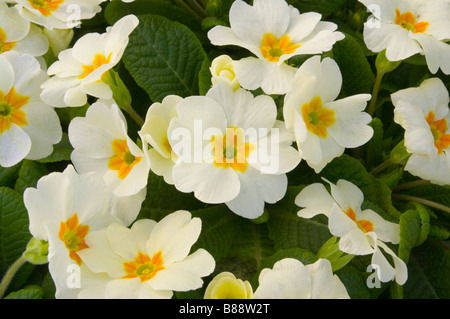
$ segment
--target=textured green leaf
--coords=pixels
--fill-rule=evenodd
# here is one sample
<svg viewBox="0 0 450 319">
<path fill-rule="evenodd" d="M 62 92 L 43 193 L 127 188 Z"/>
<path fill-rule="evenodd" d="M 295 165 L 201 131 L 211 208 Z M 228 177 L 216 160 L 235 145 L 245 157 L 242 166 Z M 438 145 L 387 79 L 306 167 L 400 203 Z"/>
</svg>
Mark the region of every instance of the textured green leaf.
<svg viewBox="0 0 450 319">
<path fill-rule="evenodd" d="M 300 209 L 294 202 L 295 198 L 303 187 L 299 187 L 289 186 L 285 198 L 273 205 L 267 205 L 267 209 L 270 213 L 270 217 L 268 222 L 268 226 L 270 238 L 274 241 L 274 246 L 275 250 L 297 247 L 316 253 L 320 248 L 331 236 L 328 227 L 328 221 L 325 216 L 319 215 L 310 219 L 306 219 L 298 217 L 297 213 Z"/>
<path fill-rule="evenodd" d="M 23 202 L 22 197 L 18 192 L 6 187 L 0 187 L 0 278 L 4 275 L 9 266 L 15 262 L 22 254 L 25 251 L 27 244 L 31 238 L 28 228 L 29 227 L 28 214 Z"/>
<path fill-rule="evenodd" d="M 19 175 L 16 181 L 15 186 L 15 190 L 20 193 L 23 193 L 26 188 L 31 187 L 35 187 L 39 179 L 43 176 L 48 174 L 49 172 L 45 165 L 36 161 L 25 160 L 19 171 Z"/>
<path fill-rule="evenodd" d="M 165 96 L 172 94 L 184 97 L 199 94 L 199 73 L 206 55 L 201 44 L 192 31 L 184 25 L 156 15 L 139 15 L 140 23 L 130 36 L 130 40 L 123 57 L 125 66 L 138 85 L 143 88 L 154 102 L 161 102 Z"/>
<path fill-rule="evenodd" d="M 317 12 L 322 14 L 323 18 L 327 18 L 328 17 L 340 9 L 348 1 L 344 0 L 288 0 L 288 3 L 293 5 L 298 8 L 301 13 L 306 12 Z"/>
<path fill-rule="evenodd" d="M 201 218 L 202 222 L 202 231 L 198 240 L 194 245 L 192 249 L 193 251 L 199 248 L 203 248 L 213 255 L 216 262 L 225 257 L 229 252 L 232 246 L 237 230 L 236 224 L 240 223 L 238 216 L 234 214 L 224 205 L 219 205 L 196 211 L 192 211 L 192 216 Z"/>
<path fill-rule="evenodd" d="M 347 96 L 363 93 L 371 93 L 374 83 L 375 77 L 364 51 L 358 41 L 352 36 L 346 33 L 344 39 L 335 43 L 333 47 L 333 57 L 339 66 L 343 77 L 343 85 L 341 93 L 342 95 Z"/>
<path fill-rule="evenodd" d="M 38 286 L 34 285 L 32 285 L 15 292 L 13 292 L 6 296 L 5 299 L 43 299 L 44 297 L 44 292 L 42 288 Z"/>
<path fill-rule="evenodd" d="M 162 177 L 156 175 L 152 172 L 150 172 L 147 185 L 147 195 L 143 203 L 139 218 L 148 218 L 158 220 L 168 214 L 177 210 L 198 210 L 206 207 L 206 205 L 196 199 L 192 193 L 183 193 L 179 191 L 172 185 L 167 184 Z"/>
<path fill-rule="evenodd" d="M 206 95 L 206 94 L 211 87 L 212 86 L 210 69 L 211 63 L 210 58 L 206 57 L 202 64 L 199 74 L 199 94 L 202 95 Z"/>
<path fill-rule="evenodd" d="M 109 24 L 112 25 L 121 18 L 129 14 L 141 15 L 148 14 L 153 14 L 162 16 L 174 21 L 184 24 L 192 29 L 200 29 L 200 24 L 182 9 L 174 5 L 170 1 L 164 0 L 137 0 L 132 2 L 126 3 L 120 0 L 114 0 L 109 2 L 105 9 L 105 17 Z"/>
<path fill-rule="evenodd" d="M 352 266 L 347 266 L 338 270 L 336 274 L 342 282 L 346 288 L 349 295 L 351 299 L 371 299 L 371 294 L 368 287 L 367 288 L 366 280 L 365 276 L 356 268 Z"/>
<path fill-rule="evenodd" d="M 11 167 L 4 167 L 0 166 L 0 186 L 13 187 L 18 176 L 20 168 L 21 168 L 22 162 L 20 162 L 15 165 Z"/>
<path fill-rule="evenodd" d="M 408 266 L 408 280 L 404 286 L 404 298 L 409 299 L 450 299 L 450 251 L 448 246 L 443 241 L 429 239 L 419 246 L 412 249 Z"/>
</svg>

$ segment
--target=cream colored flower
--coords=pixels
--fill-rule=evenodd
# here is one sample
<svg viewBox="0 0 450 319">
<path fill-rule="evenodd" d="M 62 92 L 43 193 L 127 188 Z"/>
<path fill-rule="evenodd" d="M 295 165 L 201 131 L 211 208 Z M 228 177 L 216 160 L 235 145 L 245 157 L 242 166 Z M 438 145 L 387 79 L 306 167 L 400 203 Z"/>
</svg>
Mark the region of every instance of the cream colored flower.
<svg viewBox="0 0 450 319">
<path fill-rule="evenodd" d="M 128 43 L 130 33 L 135 29 L 139 22 L 136 16 L 132 15 L 128 15 L 116 22 L 112 27 L 108 27 L 105 33 L 101 34 L 95 33 L 89 33 L 83 36 L 75 43 L 73 47 L 60 52 L 58 61 L 54 62 L 48 69 L 48 74 L 53 76 L 42 85 L 42 91 L 41 98 L 47 103 L 55 107 L 82 106 L 86 104 L 88 95 L 107 100 L 112 99 L 112 92 L 110 87 L 106 83 L 102 81 L 102 75 L 113 67 L 119 62 Z"/>
<path fill-rule="evenodd" d="M 242 87 L 249 90 L 253 90 L 261 87 L 266 94 L 284 94 L 291 88 L 292 82 L 296 69 L 285 62 L 293 56 L 305 54 L 318 54 L 330 50 L 336 41 L 343 39 L 343 34 L 336 31 L 337 25 L 333 23 L 320 21 L 321 15 L 315 12 L 299 13 L 299 11 L 284 0 L 255 0 L 252 6 L 241 0 L 235 0 L 232 5 L 229 14 L 231 27 L 216 26 L 207 33 L 212 44 L 220 46 L 225 45 L 234 45 L 242 47 L 248 50 L 256 56 L 242 59 L 233 63 L 237 79 Z"/>
<path fill-rule="evenodd" d="M 285 196 L 287 185 L 287 173 L 296 167 L 300 161 L 299 153 L 292 146 L 292 134 L 284 127 L 284 123 L 276 120 L 277 110 L 273 99 L 265 95 L 255 97 L 249 92 L 241 88 L 235 92 L 225 83 L 219 83 L 211 88 L 205 96 L 193 96 L 185 98 L 177 105 L 177 116 L 172 119 L 168 130 L 169 142 L 178 159 L 172 170 L 174 185 L 181 192 L 194 192 L 194 196 L 205 203 L 224 203 L 235 213 L 246 218 L 253 219 L 263 215 L 265 203 L 275 203 Z"/>
<path fill-rule="evenodd" d="M 283 110 L 284 119 L 287 128 L 294 131 L 298 149 L 302 156 L 313 169 L 318 173 L 333 159 L 342 155 L 346 148 L 354 148 L 365 144 L 373 135 L 373 129 L 368 125 L 371 121 L 371 116 L 364 111 L 367 101 L 371 99 L 371 94 L 361 94 L 350 96 L 337 100 L 342 84 L 342 77 L 339 67 L 335 61 L 329 58 L 322 59 L 318 56 L 314 56 L 303 63 L 296 73 L 293 82 L 293 88 L 285 95 Z"/>
<path fill-rule="evenodd" d="M 236 91 L 240 86 L 236 76 L 234 68 L 233 61 L 228 55 L 222 55 L 217 57 L 212 61 L 210 69 L 212 76 L 211 80 L 213 85 L 223 81 L 227 83 L 232 87 L 233 91 Z"/>
<path fill-rule="evenodd" d="M 368 48 L 376 53 L 386 49 L 386 58 L 391 61 L 400 61 L 416 54 L 424 55 L 429 68 L 432 73 L 436 73 L 439 68 L 446 74 L 450 74 L 450 45 L 446 43 L 450 36 L 450 6 L 447 0 L 429 0 L 425 1 L 411 0 L 358 0 L 374 13 L 364 25 L 364 40 Z"/>
<path fill-rule="evenodd" d="M 129 209 L 120 210 L 120 217 L 126 226 L 136 219 L 146 194 L 146 189 L 150 164 L 147 154 L 128 136 L 126 118 L 115 103 L 107 103 L 103 101 L 98 101 L 90 106 L 85 117 L 76 117 L 70 122 L 68 132 L 70 141 L 74 149 L 71 155 L 71 159 L 76 169 L 82 173 L 95 171 L 101 175 L 117 200 Z"/>
<path fill-rule="evenodd" d="M 204 295 L 204 299 L 251 299 L 253 295 L 253 289 L 251 285 L 248 281 L 244 281 L 235 277 L 235 275 L 229 272 L 222 272 L 214 277 L 208 285 Z"/>
<path fill-rule="evenodd" d="M 148 155 L 150 160 L 151 170 L 156 174 L 164 177 L 165 182 L 169 184 L 173 184 L 172 169 L 178 157 L 174 151 L 173 153 L 168 137 L 168 130 L 171 119 L 176 116 L 176 106 L 183 100 L 180 96 L 170 95 L 163 99 L 162 103 L 155 103 L 151 105 L 147 112 L 145 121 L 139 133 L 143 140 L 152 147 L 148 152 Z"/>
<path fill-rule="evenodd" d="M 49 45 L 47 38 L 43 35 L 40 28 L 32 24 L 27 20 L 21 17 L 15 7 L 10 7 L 5 3 L 0 1 L 0 54 L 12 50 L 21 53 L 32 55 L 36 57 L 44 55 L 47 52 Z"/>
<path fill-rule="evenodd" d="M 450 129 L 449 94 L 443 82 L 438 78 L 431 78 L 426 80 L 418 88 L 410 88 L 398 91 L 391 96 L 394 107 L 394 120 L 405 129 L 405 136 L 404 143 L 407 150 L 411 154 L 404 169 L 412 174 L 439 185 L 450 185 Z"/>
<path fill-rule="evenodd" d="M 59 142 L 62 136 L 62 130 L 59 119 L 53 108 L 43 102 L 40 98 L 40 86 L 48 77 L 42 69 L 38 61 L 33 56 L 26 54 L 20 54 L 14 51 L 9 51 L 0 55 L 0 165 L 6 167 L 12 166 L 24 159 L 38 160 L 50 155 L 53 150 L 53 145 Z"/>
<path fill-rule="evenodd" d="M 84 272 L 84 264 L 79 254 L 82 250 L 88 248 L 86 237 L 89 233 L 107 226 L 111 223 L 120 221 L 110 214 L 111 209 L 110 194 L 101 176 L 95 173 L 78 174 L 70 164 L 62 173 L 54 172 L 39 179 L 36 188 L 27 188 L 24 193 L 24 203 L 27 209 L 30 222 L 30 231 L 34 238 L 45 240 L 49 242 L 49 270 L 56 287 L 56 298 L 75 298 L 79 287 L 71 287 L 67 284 L 71 269 L 76 269 Z"/>
<path fill-rule="evenodd" d="M 86 278 L 84 287 L 79 294 L 80 298 L 116 298 L 170 299 L 175 291 L 185 291 L 199 289 L 203 284 L 202 278 L 212 273 L 215 267 L 215 262 L 212 256 L 203 249 L 198 249 L 190 254 L 191 247 L 197 240 L 201 231 L 201 219 L 193 218 L 188 211 L 178 211 L 168 215 L 158 222 L 148 219 L 141 219 L 135 222 L 130 229 L 118 224 L 111 224 L 105 229 L 90 233 L 86 237 L 86 243 L 90 247 L 79 252 L 80 256 L 89 269 L 97 275 L 92 278 Z"/>
<path fill-rule="evenodd" d="M 398 224 L 387 221 L 371 209 L 360 209 L 364 199 L 362 191 L 354 184 L 345 180 L 340 180 L 335 184 L 328 182 L 331 188 L 331 196 L 322 184 L 316 183 L 305 187 L 298 195 L 295 200 L 296 205 L 303 208 L 298 212 L 298 217 L 310 218 L 318 214 L 324 214 L 329 218 L 328 227 L 333 236 L 339 237 L 339 250 L 352 255 L 372 255 L 372 265 L 376 265 L 378 278 L 384 283 L 395 279 L 398 284 L 403 285 L 407 279 L 407 266 L 385 243 L 399 244 L 400 238 L 400 228 Z M 380 249 L 392 257 L 394 265 L 390 264 Z"/>
<path fill-rule="evenodd" d="M 285 258 L 275 263 L 272 269 L 267 268 L 262 270 L 259 277 L 259 285 L 254 294 L 253 299 L 348 299 L 350 298 L 345 287 L 338 277 L 332 273 L 331 263 L 326 259 L 320 259 L 313 264 L 305 265 L 296 259 L 290 258 Z"/>
<path fill-rule="evenodd" d="M 97 13 L 101 11 L 100 3 L 105 0 L 15 0 L 16 4 L 15 5 L 22 17 L 36 24 L 43 26 L 48 29 L 71 29 L 80 25 L 82 20 L 92 18 Z"/>
</svg>

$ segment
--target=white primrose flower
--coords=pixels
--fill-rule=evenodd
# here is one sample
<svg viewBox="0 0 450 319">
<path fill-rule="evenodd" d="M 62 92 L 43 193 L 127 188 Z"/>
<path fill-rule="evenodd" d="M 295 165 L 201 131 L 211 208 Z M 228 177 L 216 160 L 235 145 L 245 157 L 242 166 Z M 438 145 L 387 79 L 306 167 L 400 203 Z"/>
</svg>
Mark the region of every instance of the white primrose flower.
<svg viewBox="0 0 450 319">
<path fill-rule="evenodd" d="M 194 96 L 186 98 L 177 105 L 177 116 L 172 119 L 168 131 L 169 141 L 173 150 L 179 157 L 172 171 L 174 184 L 180 192 L 192 192 L 202 202 L 215 204 L 224 203 L 235 213 L 246 218 L 253 219 L 263 215 L 264 203 L 274 203 L 284 197 L 287 186 L 286 174 L 297 166 L 300 160 L 299 153 L 291 146 L 293 138 L 282 122 L 276 120 L 277 110 L 273 99 L 265 95 L 254 97 L 250 92 L 239 88 L 235 93 L 227 83 L 219 83 L 211 88 L 205 96 Z"/>
<path fill-rule="evenodd" d="M 62 136 L 62 130 L 59 119 L 54 109 L 42 102 L 40 98 L 40 84 L 48 78 L 36 58 L 28 54 L 23 55 L 13 51 L 9 51 L 0 55 L 0 165 L 6 167 L 12 166 L 24 159 L 36 160 L 41 159 L 51 154 L 53 150 L 53 145 L 59 142 Z"/>
<path fill-rule="evenodd" d="M 254 294 L 252 299 L 350 299 L 346 288 L 337 275 L 333 274 L 330 261 L 326 259 L 320 259 L 313 264 L 305 265 L 296 259 L 290 258 L 285 258 L 275 263 L 272 269 L 266 268 L 262 270 L 259 276 L 259 285 Z"/>
<path fill-rule="evenodd" d="M 48 29 L 71 29 L 80 26 L 82 20 L 91 18 L 101 10 L 100 4 L 105 0 L 15 0 L 15 5 L 22 17 L 36 24 L 43 26 Z"/>
<path fill-rule="evenodd" d="M 0 2 L 0 54 L 9 51 L 13 50 L 20 53 L 24 53 L 36 56 L 42 56 L 47 52 L 49 45 L 47 38 L 42 33 L 41 29 L 20 16 L 15 7 L 9 7 L 5 2 Z"/>
<path fill-rule="evenodd" d="M 176 108 L 178 103 L 182 101 L 181 97 L 174 95 L 166 96 L 161 103 L 153 103 L 150 107 L 147 112 L 145 121 L 139 133 L 143 140 L 149 144 L 152 148 L 148 152 L 152 172 L 163 177 L 166 183 L 173 184 L 172 169 L 178 157 L 172 150 L 167 134 L 167 133 L 171 119 L 176 116 Z"/>
<path fill-rule="evenodd" d="M 283 114 L 287 129 L 293 129 L 299 151 L 310 166 L 318 173 L 333 159 L 342 155 L 346 148 L 354 148 L 365 144 L 373 135 L 373 129 L 367 124 L 371 122 L 371 117 L 368 113 L 364 112 L 367 102 L 371 98 L 371 94 L 360 94 L 335 100 L 339 94 L 342 84 L 342 77 L 339 67 L 335 61 L 329 58 L 321 60 L 320 56 L 314 56 L 303 63 L 296 73 L 293 81 L 292 88 L 286 95 L 284 101 Z"/>
<path fill-rule="evenodd" d="M 397 283 L 401 285 L 407 281 L 407 266 L 385 243 L 399 244 L 400 238 L 400 225 L 385 220 L 377 213 L 370 209 L 361 210 L 364 196 L 361 190 L 352 183 L 345 180 L 339 180 L 336 184 L 328 182 L 331 188 L 331 196 L 322 184 L 318 183 L 312 184 L 304 188 L 297 196 L 295 200 L 296 205 L 304 208 L 298 211 L 298 216 L 304 218 L 311 218 L 318 214 L 323 214 L 329 218 L 328 228 L 333 236 L 340 237 L 339 244 L 339 250 L 352 255 L 367 255 L 372 254 L 372 265 L 376 265 L 377 275 L 381 282 L 386 282 L 395 279 Z M 394 267 L 390 264 L 381 249 L 392 257 Z"/>
<path fill-rule="evenodd" d="M 234 45 L 242 47 L 253 53 L 257 57 L 249 57 L 233 62 L 237 79 L 242 87 L 249 90 L 253 90 L 261 87 L 266 94 L 285 94 L 290 88 L 296 69 L 285 62 L 295 55 L 310 54 L 318 54 L 331 50 L 334 43 L 344 37 L 342 33 L 336 31 L 337 25 L 333 23 L 320 21 L 321 15 L 314 12 L 301 13 L 295 8 L 287 4 L 286 0 L 255 0 L 252 7 L 241 0 L 237 0 L 232 4 L 229 15 L 231 27 L 216 26 L 207 33 L 212 45 Z"/>
<path fill-rule="evenodd" d="M 211 64 L 210 71 L 212 76 L 211 81 L 213 86 L 220 82 L 224 81 L 230 85 L 235 92 L 240 86 L 235 73 L 233 62 L 234 62 L 230 56 L 226 55 L 220 55 L 213 60 Z"/>
<path fill-rule="evenodd" d="M 96 171 L 104 177 L 106 183 L 118 200 L 125 201 L 123 205 L 130 205 L 127 214 L 120 217 L 129 225 L 136 217 L 146 193 L 146 188 L 150 166 L 148 156 L 127 134 L 127 125 L 125 117 L 117 105 L 113 102 L 97 101 L 88 108 L 85 117 L 76 117 L 70 122 L 68 130 L 69 139 L 74 149 L 71 155 L 71 159 L 76 169 L 81 173 Z"/>
<path fill-rule="evenodd" d="M 30 223 L 29 228 L 31 233 L 35 238 L 48 241 L 49 245 L 49 251 L 48 256 L 50 273 L 56 286 L 56 298 L 74 298 L 79 289 L 68 285 L 69 275 L 74 267 L 84 273 L 84 265 L 78 253 L 88 247 L 85 240 L 87 234 L 95 230 L 103 228 L 111 223 L 120 221 L 110 214 L 111 203 L 110 194 L 101 176 L 93 173 L 79 175 L 70 164 L 62 173 L 54 172 L 39 179 L 36 188 L 27 188 L 24 193 L 24 203 L 27 209 Z"/>
<path fill-rule="evenodd" d="M 188 211 L 177 211 L 168 215 L 158 222 L 148 219 L 137 220 L 130 229 L 119 224 L 111 224 L 105 229 L 90 233 L 86 237 L 86 242 L 89 247 L 79 253 L 83 261 L 91 271 L 97 274 L 99 278 L 92 277 L 84 279 L 85 285 L 78 297 L 83 298 L 116 298 L 168 299 L 172 297 L 174 291 L 185 291 L 199 289 L 203 284 L 202 278 L 212 273 L 215 267 L 215 262 L 212 256 L 202 248 L 190 254 L 191 247 L 197 240 L 201 231 L 201 219 L 192 217 Z"/>
<path fill-rule="evenodd" d="M 105 33 L 101 34 L 95 33 L 88 33 L 77 40 L 73 47 L 60 52 L 58 56 L 59 60 L 53 63 L 48 69 L 48 74 L 53 76 L 42 85 L 42 90 L 41 98 L 49 104 L 55 107 L 78 106 L 82 106 L 86 104 L 88 95 L 107 100 L 112 98 L 112 91 L 108 84 L 102 81 L 102 75 L 106 72 L 111 69 L 119 62 L 128 43 L 130 34 L 136 27 L 139 21 L 135 15 L 128 15 L 116 22 L 112 27 L 108 27 Z"/>
<path fill-rule="evenodd" d="M 360 0 L 373 14 L 364 25 L 364 40 L 368 48 L 375 53 L 385 50 L 387 59 L 391 61 L 400 61 L 416 54 L 424 55 L 429 69 L 432 73 L 436 73 L 440 67 L 445 74 L 450 74 L 450 45 L 444 42 L 450 38 L 450 6 L 447 0 L 429 0 L 425 1 L 415 0 Z"/>
<path fill-rule="evenodd" d="M 418 87 L 401 90 L 391 95 L 391 98 L 394 105 L 394 121 L 402 126 L 405 130 L 405 136 L 404 143 L 407 150 L 411 155 L 406 163 L 405 170 L 416 176 L 440 185 L 450 185 L 450 129 L 449 94 L 443 82 L 438 78 L 431 78 L 426 80 Z"/>
</svg>

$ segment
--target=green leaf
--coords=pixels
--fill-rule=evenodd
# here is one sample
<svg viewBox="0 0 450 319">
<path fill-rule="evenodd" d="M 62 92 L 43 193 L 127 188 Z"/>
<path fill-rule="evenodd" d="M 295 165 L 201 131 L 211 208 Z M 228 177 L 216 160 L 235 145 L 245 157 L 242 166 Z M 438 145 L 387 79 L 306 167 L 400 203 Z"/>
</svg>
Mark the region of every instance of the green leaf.
<svg viewBox="0 0 450 319">
<path fill-rule="evenodd" d="M 371 93 L 375 81 L 375 77 L 364 51 L 357 40 L 349 34 L 345 32 L 345 38 L 335 43 L 333 47 L 333 56 L 340 68 L 343 79 L 343 85 L 341 95 L 346 96 L 363 93 Z"/>
<path fill-rule="evenodd" d="M 409 299 L 450 299 L 450 251 L 448 246 L 443 241 L 429 239 L 419 246 L 412 249 L 408 266 L 408 280 L 404 286 L 404 298 Z"/>
<path fill-rule="evenodd" d="M 236 224 L 240 223 L 238 216 L 234 214 L 224 205 L 218 205 L 216 206 L 192 212 L 193 217 L 201 218 L 202 222 L 202 229 L 200 237 L 194 245 L 191 251 L 194 251 L 199 248 L 203 248 L 213 255 L 216 262 L 225 257 L 229 252 L 233 243 L 237 230 Z"/>
<path fill-rule="evenodd" d="M 293 5 L 299 9 L 300 13 L 309 12 L 311 11 L 321 13 L 324 19 L 325 19 L 343 7 L 343 6 L 348 1 L 344 0 L 288 0 L 288 3 Z"/>
<path fill-rule="evenodd" d="M 132 2 L 126 3 L 120 0 L 114 0 L 109 2 L 104 11 L 105 17 L 109 24 L 112 25 L 121 18 L 130 14 L 135 14 L 136 16 L 148 14 L 153 14 L 162 16 L 166 18 L 183 24 L 194 30 L 200 30 L 200 23 L 194 19 L 182 9 L 165 0 L 137 0 Z"/>
<path fill-rule="evenodd" d="M 373 128 L 374 132 L 372 137 L 365 147 L 366 151 L 366 166 L 369 170 L 374 167 L 375 163 L 378 163 L 382 161 L 383 147 L 383 124 L 381 120 L 377 118 L 373 118 L 369 125 Z"/>
<path fill-rule="evenodd" d="M 34 285 L 32 285 L 15 292 L 13 292 L 6 296 L 4 299 L 44 299 L 44 292 L 42 288 L 38 286 Z"/>
<path fill-rule="evenodd" d="M 418 203 L 412 203 L 411 205 L 416 209 L 410 209 L 401 215 L 399 225 L 400 223 L 400 241 L 399 245 L 398 256 L 407 263 L 408 263 L 410 253 L 411 249 L 420 245 L 427 239 L 430 231 L 430 216 L 426 207 Z"/>
<path fill-rule="evenodd" d="M 365 200 L 372 202 L 386 212 L 390 211 L 391 201 L 391 191 L 388 186 L 375 178 L 369 173 L 367 171 L 364 165 L 356 159 L 344 153 L 343 155 L 335 159 L 322 170 L 321 175 L 331 182 L 336 183 L 340 178 L 351 182 L 361 189 L 364 195 Z"/>
<path fill-rule="evenodd" d="M 206 57 L 202 64 L 199 74 L 199 94 L 202 95 L 206 95 L 206 94 L 211 87 L 212 86 L 210 69 L 211 63 L 210 58 Z"/>
<path fill-rule="evenodd" d="M 371 294 L 368 287 L 367 288 L 366 280 L 365 276 L 356 268 L 348 264 L 347 266 L 338 270 L 336 274 L 342 282 L 346 288 L 349 295 L 351 299 L 371 299 Z"/>
<path fill-rule="evenodd" d="M 146 91 L 153 102 L 161 102 L 165 96 L 173 94 L 185 97 L 199 94 L 199 73 L 206 56 L 201 44 L 189 28 L 181 24 L 157 15 L 139 15 L 140 23 L 130 36 L 130 40 L 123 56 L 125 66 L 138 85 Z"/>
<path fill-rule="evenodd" d="M 15 182 L 18 177 L 19 172 L 22 165 L 22 162 L 20 162 L 15 165 L 11 167 L 4 167 L 0 166 L 0 186 L 13 187 Z"/>
<path fill-rule="evenodd" d="M 24 160 L 24 161 L 19 171 L 19 175 L 16 181 L 14 189 L 18 192 L 22 194 L 26 188 L 31 187 L 35 187 L 39 179 L 43 176 L 48 174 L 49 172 L 45 164 L 35 161 L 28 160 Z"/>
<path fill-rule="evenodd" d="M 179 210 L 187 210 L 192 211 L 206 208 L 205 204 L 196 199 L 192 193 L 183 193 L 179 191 L 172 185 L 167 184 L 162 177 L 158 176 L 152 172 L 150 172 L 147 185 L 147 195 L 142 205 L 142 209 L 138 218 L 149 218 L 157 221 L 169 213 Z"/>
<path fill-rule="evenodd" d="M 31 237 L 28 229 L 29 225 L 27 211 L 23 203 L 22 197 L 18 192 L 6 187 L 0 187 L 0 277 L 3 277 L 10 265 L 14 263 L 23 253 Z"/>
<path fill-rule="evenodd" d="M 298 217 L 297 213 L 300 209 L 294 202 L 295 198 L 303 187 L 299 187 L 289 186 L 285 197 L 277 203 L 272 205 L 267 205 L 267 209 L 270 215 L 270 217 L 267 223 L 270 237 L 274 242 L 274 246 L 275 250 L 292 248 L 296 247 L 304 249 L 314 253 L 318 251 L 323 244 L 331 237 L 328 227 L 328 221 L 325 216 L 319 215 L 310 219 L 306 219 Z"/>
</svg>

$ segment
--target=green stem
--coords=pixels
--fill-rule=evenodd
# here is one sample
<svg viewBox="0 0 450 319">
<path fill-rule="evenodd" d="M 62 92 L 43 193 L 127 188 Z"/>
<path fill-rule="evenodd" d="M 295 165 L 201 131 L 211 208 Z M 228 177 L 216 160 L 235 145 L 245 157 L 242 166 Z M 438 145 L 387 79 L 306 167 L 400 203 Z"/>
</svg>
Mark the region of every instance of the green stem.
<svg viewBox="0 0 450 319">
<path fill-rule="evenodd" d="M 372 93 L 372 97 L 369 104 L 367 111 L 372 117 L 375 110 L 378 95 L 383 77 L 385 73 L 383 72 L 377 72 L 373 89 Z"/>
<path fill-rule="evenodd" d="M 20 257 L 13 263 L 4 276 L 0 284 L 0 299 L 2 298 L 14 276 L 16 273 L 20 268 L 27 260 L 25 256 L 23 255 Z"/>
<path fill-rule="evenodd" d="M 402 184 L 399 185 L 394 188 L 394 191 L 404 190 L 413 188 L 425 185 L 429 185 L 431 182 L 428 180 L 419 180 L 415 181 Z"/>
<path fill-rule="evenodd" d="M 393 164 L 395 164 L 391 158 L 389 158 L 389 159 L 385 161 L 373 169 L 370 173 L 373 175 L 375 175 L 382 171 Z"/>
<path fill-rule="evenodd" d="M 182 0 L 174 0 L 175 3 L 186 10 L 187 11 L 193 16 L 198 19 L 203 19 L 202 16 L 201 16 L 188 5 Z"/>
<path fill-rule="evenodd" d="M 443 211 L 447 213 L 450 213 L 450 207 L 448 207 L 442 204 L 438 203 L 425 199 L 409 195 L 399 194 L 393 194 L 391 198 L 396 199 L 410 201 L 420 203 L 424 205 L 438 209 Z"/>
<path fill-rule="evenodd" d="M 203 18 L 207 17 L 208 15 L 203 7 L 195 0 L 187 0 L 188 3 L 190 3 L 191 7 L 197 14 Z"/>
<path fill-rule="evenodd" d="M 130 116 L 139 126 L 143 126 L 144 122 L 144 120 L 131 106 L 131 105 L 126 106 L 128 107 L 123 107 L 124 111 L 126 111 Z"/>
</svg>

